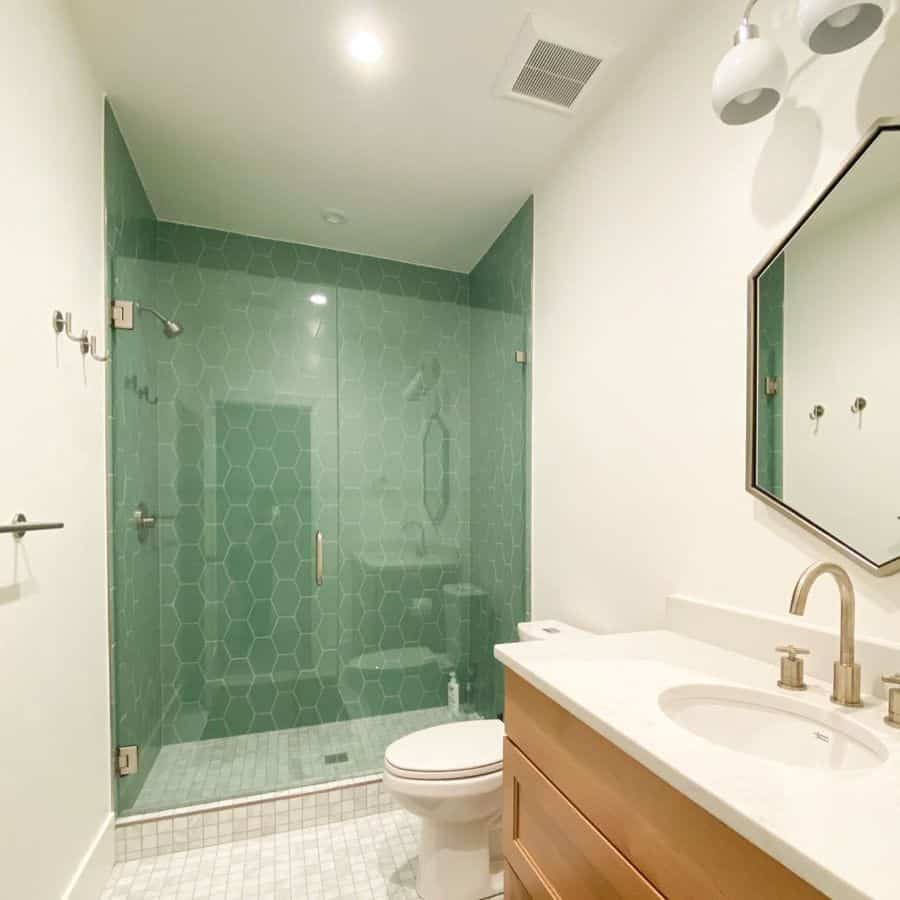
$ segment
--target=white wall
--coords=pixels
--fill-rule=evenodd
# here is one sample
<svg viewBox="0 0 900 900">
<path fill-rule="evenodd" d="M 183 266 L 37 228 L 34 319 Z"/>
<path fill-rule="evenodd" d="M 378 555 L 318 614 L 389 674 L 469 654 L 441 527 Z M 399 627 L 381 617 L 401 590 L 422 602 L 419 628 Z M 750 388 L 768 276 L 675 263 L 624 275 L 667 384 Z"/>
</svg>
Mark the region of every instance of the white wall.
<svg viewBox="0 0 900 900">
<path fill-rule="evenodd" d="M 771 612 L 786 612 L 793 582 L 812 560 L 838 557 L 821 543 L 750 497 L 744 490 L 746 277 L 809 204 L 875 116 L 900 112 L 900 27 L 896 18 L 872 41 L 836 58 L 815 58 L 801 46 L 786 0 L 760 4 L 758 22 L 786 49 L 794 79 L 779 113 L 750 127 L 728 128 L 715 120 L 709 102 L 713 70 L 730 42 L 741 4 L 705 1 L 685 3 L 665 45 L 658 48 L 617 106 L 592 128 L 536 193 L 533 528 L 534 613 L 600 629 L 643 628 L 663 623 L 663 597 L 670 592 Z M 851 568 L 861 598 L 858 615 L 861 632 L 900 639 L 900 579 L 881 581 Z M 839 609 L 833 587 L 822 585 L 807 608 L 810 621 L 837 626 Z"/>
<path fill-rule="evenodd" d="M 19 546 L 8 536 L 0 536 L 0 896 L 33 900 L 63 897 L 111 816 L 105 528 L 104 369 L 90 360 L 83 366 L 76 344 L 54 337 L 50 325 L 53 308 L 72 311 L 76 328 L 104 333 L 102 187 L 102 95 L 80 53 L 62 3 L 51 0 L 7 0 L 3 4 L 3 50 L 0 54 L 0 107 L 3 111 L 0 169 L 2 175 L 2 271 L 0 385 L 0 519 L 7 521 L 19 510 L 33 520 L 64 520 L 65 531 L 29 534 Z M 109 843 L 106 839 L 72 896 L 95 896 Z"/>
<path fill-rule="evenodd" d="M 783 496 L 785 501 L 873 560 L 883 563 L 900 555 L 900 467 L 897 463 L 900 434 L 900 360 L 896 351 L 900 332 L 900 305 L 896 301 L 900 272 L 900 194 L 871 198 L 866 206 L 836 218 L 830 201 L 840 199 L 840 187 L 816 214 L 809 232 L 802 230 L 785 251 Z M 900 141 L 892 134 L 879 138 L 890 146 L 889 171 L 896 171 Z M 856 396 L 865 396 L 868 405 L 861 417 L 849 410 Z M 826 414 L 815 424 L 808 417 L 814 404 L 824 405 Z"/>
</svg>

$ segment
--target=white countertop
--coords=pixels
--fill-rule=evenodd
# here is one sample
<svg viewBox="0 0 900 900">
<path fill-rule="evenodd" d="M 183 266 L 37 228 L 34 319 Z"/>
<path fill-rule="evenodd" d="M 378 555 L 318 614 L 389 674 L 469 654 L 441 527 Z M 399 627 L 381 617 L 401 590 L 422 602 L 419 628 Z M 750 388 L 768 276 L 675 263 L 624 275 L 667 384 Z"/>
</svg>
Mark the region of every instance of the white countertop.
<svg viewBox="0 0 900 900">
<path fill-rule="evenodd" d="M 777 657 L 769 664 L 664 630 L 576 639 L 496 645 L 495 658 L 604 737 L 831 898 L 876 898 L 884 900 L 900 899 L 900 733 L 882 723 L 887 703 L 867 696 L 862 709 L 848 709 L 829 702 L 830 684 L 808 678 L 809 689 L 798 697 L 824 711 L 833 723 L 847 716 L 873 733 L 889 748 L 889 759 L 874 769 L 831 771 L 786 764 L 723 748 L 680 727 L 663 712 L 657 699 L 664 690 L 678 685 L 699 683 L 737 685 L 779 695 Z"/>
</svg>

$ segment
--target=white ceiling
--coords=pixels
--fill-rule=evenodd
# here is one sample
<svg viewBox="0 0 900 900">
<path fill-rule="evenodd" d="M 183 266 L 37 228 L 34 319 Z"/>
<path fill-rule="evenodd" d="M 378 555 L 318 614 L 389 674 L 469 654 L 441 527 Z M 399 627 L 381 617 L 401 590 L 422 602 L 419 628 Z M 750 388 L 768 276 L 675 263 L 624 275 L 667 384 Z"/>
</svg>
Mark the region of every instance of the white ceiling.
<svg viewBox="0 0 900 900">
<path fill-rule="evenodd" d="M 103 85 L 108 92 L 150 198 L 159 218 L 465 271 L 471 269 L 580 127 L 614 97 L 674 8 L 676 0 L 543 0 L 538 10 L 582 30 L 593 30 L 625 51 L 598 72 L 599 82 L 573 118 L 494 96 L 493 85 L 531 6 L 519 0 L 387 0 L 381 3 L 328 0 L 71 0 L 73 12 Z M 349 36 L 362 27 L 377 32 L 387 46 L 382 62 L 368 69 L 351 60 L 345 49 Z M 346 211 L 350 223 L 337 227 L 323 223 L 320 210 L 333 207 Z"/>
</svg>

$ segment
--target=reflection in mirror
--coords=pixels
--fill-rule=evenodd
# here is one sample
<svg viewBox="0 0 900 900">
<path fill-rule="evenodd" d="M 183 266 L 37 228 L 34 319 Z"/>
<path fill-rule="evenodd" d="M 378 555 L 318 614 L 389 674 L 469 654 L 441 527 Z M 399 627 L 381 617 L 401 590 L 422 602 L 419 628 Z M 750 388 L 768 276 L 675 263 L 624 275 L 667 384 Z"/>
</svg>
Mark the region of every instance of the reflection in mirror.
<svg viewBox="0 0 900 900">
<path fill-rule="evenodd" d="M 797 515 L 882 575 L 900 567 L 900 467 L 897 463 L 900 438 L 900 356 L 897 352 L 900 322 L 897 288 L 900 278 L 900 131 L 886 127 L 875 137 L 754 280 L 755 371 L 753 377 L 755 400 L 753 489 Z"/>
<path fill-rule="evenodd" d="M 449 503 L 449 457 L 450 433 L 439 413 L 435 413 L 429 420 L 426 426 L 423 438 L 423 502 L 432 525 L 438 525 L 443 519 Z"/>
</svg>

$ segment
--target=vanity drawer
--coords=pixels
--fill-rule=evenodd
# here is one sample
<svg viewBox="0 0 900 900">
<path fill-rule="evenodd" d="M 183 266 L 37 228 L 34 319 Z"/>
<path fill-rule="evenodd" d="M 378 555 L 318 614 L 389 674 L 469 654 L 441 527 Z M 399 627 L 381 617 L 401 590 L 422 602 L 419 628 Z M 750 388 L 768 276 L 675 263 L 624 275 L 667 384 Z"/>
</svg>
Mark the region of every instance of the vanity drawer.
<svg viewBox="0 0 900 900">
<path fill-rule="evenodd" d="M 638 872 L 530 762 L 507 739 L 504 750 L 504 852 L 520 880 L 507 887 L 507 896 L 551 900 L 620 900 L 661 900 L 661 896 Z"/>
<path fill-rule="evenodd" d="M 767 900 L 824 900 L 824 895 L 591 729 L 529 683 L 508 670 L 505 674 L 505 723 L 507 738 L 660 893 L 672 900 L 696 900 L 700 898 L 728 898 L 732 900 L 759 900 L 763 884 Z M 516 858 L 509 857 L 518 870 Z"/>
</svg>

